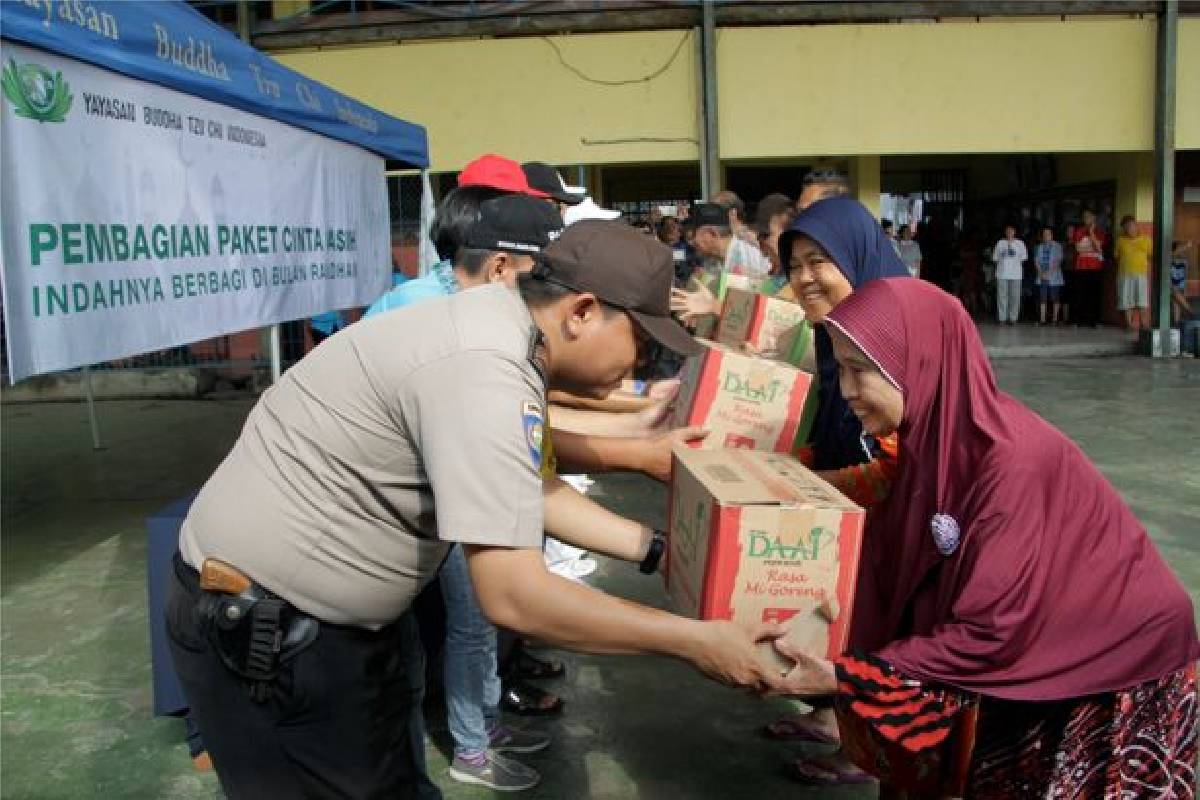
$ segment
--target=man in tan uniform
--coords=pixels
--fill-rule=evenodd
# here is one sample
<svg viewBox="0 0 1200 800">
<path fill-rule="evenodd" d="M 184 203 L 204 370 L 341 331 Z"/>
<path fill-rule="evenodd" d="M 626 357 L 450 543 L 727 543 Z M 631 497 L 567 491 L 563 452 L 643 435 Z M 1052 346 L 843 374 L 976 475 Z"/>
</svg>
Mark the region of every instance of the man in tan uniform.
<svg viewBox="0 0 1200 800">
<path fill-rule="evenodd" d="M 451 542 L 463 543 L 480 605 L 493 622 L 568 648 L 597 653 L 655 653 L 684 658 L 723 684 L 775 689 L 780 681 L 756 656 L 754 640 L 778 630 L 745 631 L 727 622 L 697 622 L 613 598 L 547 573 L 542 558 L 541 442 L 546 384 L 582 391 L 619 384 L 649 337 L 686 354 L 697 346 L 667 313 L 673 265 L 669 249 L 620 223 L 588 221 L 573 226 L 538 256 L 538 265 L 516 290 L 494 284 L 369 319 L 330 338 L 285 375 L 255 406 L 234 449 L 202 490 L 185 523 L 166 618 L 178 671 L 228 797 L 411 797 L 412 763 L 404 726 L 409 698 L 396 622 L 438 568 Z M 226 563 L 251 585 L 206 583 L 198 572 L 212 558 Z"/>
</svg>

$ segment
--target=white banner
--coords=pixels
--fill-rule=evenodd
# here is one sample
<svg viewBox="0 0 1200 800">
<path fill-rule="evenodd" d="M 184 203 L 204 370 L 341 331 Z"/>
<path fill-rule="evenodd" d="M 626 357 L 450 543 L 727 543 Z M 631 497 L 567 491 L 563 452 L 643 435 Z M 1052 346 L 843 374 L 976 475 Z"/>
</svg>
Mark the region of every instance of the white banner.
<svg viewBox="0 0 1200 800">
<path fill-rule="evenodd" d="M 161 349 L 241 330 L 371 303 L 390 286 L 391 266 L 388 202 L 383 159 L 358 147 L 65 58 L 5 41 L 0 56 L 4 99 L 0 135 L 4 309 L 12 379 Z"/>
</svg>

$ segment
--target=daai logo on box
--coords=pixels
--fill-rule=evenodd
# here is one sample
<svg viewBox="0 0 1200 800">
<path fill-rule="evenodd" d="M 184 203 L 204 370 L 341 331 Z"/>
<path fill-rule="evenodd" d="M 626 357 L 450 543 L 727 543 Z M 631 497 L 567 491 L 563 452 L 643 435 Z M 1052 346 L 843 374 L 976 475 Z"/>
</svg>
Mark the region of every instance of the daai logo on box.
<svg viewBox="0 0 1200 800">
<path fill-rule="evenodd" d="M 834 535 L 826 528 L 814 527 L 807 535 L 799 534 L 794 541 L 788 541 L 782 536 L 769 534 L 763 531 L 751 530 L 749 534 L 747 557 L 775 561 L 798 562 L 815 561 L 820 559 L 834 541 Z"/>
<path fill-rule="evenodd" d="M 53 73 L 41 65 L 34 63 L 19 64 L 11 57 L 0 78 L 0 85 L 7 100 L 12 104 L 16 115 L 41 122 L 59 123 L 64 121 L 72 106 L 73 98 L 68 84 L 60 71 Z"/>
<path fill-rule="evenodd" d="M 776 324 L 790 326 L 797 324 L 804 318 L 803 312 L 798 306 L 795 308 L 787 308 L 776 302 L 768 307 L 767 317 L 770 322 Z"/>
<path fill-rule="evenodd" d="M 765 381 L 752 375 L 741 375 L 729 369 L 725 374 L 722 386 L 722 391 L 752 401 L 760 403 L 771 403 L 775 402 L 782 387 L 782 382 L 778 379 Z"/>
</svg>

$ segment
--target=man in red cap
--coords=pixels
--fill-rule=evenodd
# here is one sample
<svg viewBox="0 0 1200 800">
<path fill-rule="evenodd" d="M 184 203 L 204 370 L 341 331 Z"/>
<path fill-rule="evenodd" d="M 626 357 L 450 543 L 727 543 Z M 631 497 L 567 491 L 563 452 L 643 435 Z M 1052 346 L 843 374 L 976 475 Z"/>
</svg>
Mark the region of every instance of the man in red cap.
<svg viewBox="0 0 1200 800">
<path fill-rule="evenodd" d="M 531 186 L 524 170 L 516 161 L 496 154 L 485 154 L 468 163 L 460 173 L 457 182 L 459 187 L 474 186 L 487 187 L 503 191 L 524 194 L 543 199 L 551 199 L 550 195 Z"/>
</svg>

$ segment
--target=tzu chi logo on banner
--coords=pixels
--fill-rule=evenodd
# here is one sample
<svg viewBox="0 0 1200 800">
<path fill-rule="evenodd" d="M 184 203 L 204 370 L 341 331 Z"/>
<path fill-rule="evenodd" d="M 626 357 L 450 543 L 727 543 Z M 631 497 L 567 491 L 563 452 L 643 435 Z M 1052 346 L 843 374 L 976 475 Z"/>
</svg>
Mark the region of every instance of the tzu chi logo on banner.
<svg viewBox="0 0 1200 800">
<path fill-rule="evenodd" d="M 17 64 L 11 57 L 0 79 L 5 98 L 13 105 L 16 115 L 40 122 L 62 123 L 74 103 L 69 85 L 60 71 L 53 73 L 41 65 L 34 63 Z"/>
</svg>

